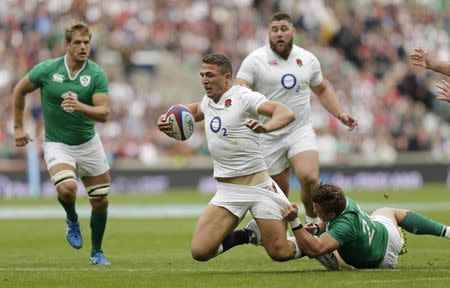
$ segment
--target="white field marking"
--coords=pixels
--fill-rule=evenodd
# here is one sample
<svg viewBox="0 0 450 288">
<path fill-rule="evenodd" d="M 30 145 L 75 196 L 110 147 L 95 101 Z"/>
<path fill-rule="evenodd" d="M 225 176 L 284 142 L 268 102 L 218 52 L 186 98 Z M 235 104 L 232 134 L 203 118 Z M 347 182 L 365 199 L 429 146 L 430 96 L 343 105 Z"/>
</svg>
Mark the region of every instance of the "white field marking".
<svg viewBox="0 0 450 288">
<path fill-rule="evenodd" d="M 373 280 L 353 281 L 344 281 L 339 283 L 343 284 L 347 284 L 351 285 L 356 284 L 379 284 L 384 283 L 382 284 L 395 283 L 399 283 L 410 282 L 415 281 L 413 282 L 420 281 L 436 281 L 449 280 L 450 278 L 450 277 L 433 277 L 431 278 L 415 278 L 399 279 L 379 280 Z M 431 271 L 435 271 L 430 269 L 428 272 Z"/>
<path fill-rule="evenodd" d="M 206 272 L 221 273 L 236 273 L 247 272 L 252 273 L 271 272 L 278 271 L 275 269 L 227 269 L 223 268 L 195 269 L 158 269 L 158 267 L 140 268 L 123 268 L 103 267 L 96 267 L 92 266 L 91 268 L 65 268 L 47 267 L 34 268 L 18 267 L 4 268 L 0 267 L 0 271 L 6 272 L 10 271 L 33 272 L 65 272 L 88 271 L 112 271 L 136 273 L 143 272 L 159 273 L 164 272 L 175 272 L 198 273 Z M 430 272 L 435 272 L 450 273 L 450 269 L 432 269 L 434 268 L 424 269 L 416 268 L 410 269 L 406 268 L 404 269 L 396 269 L 392 270 L 384 269 L 379 269 L 345 270 L 345 272 L 355 272 L 359 273 L 364 272 L 392 272 L 399 273 L 412 272 L 416 273 L 421 272 L 425 273 Z M 288 272 L 292 271 L 305 272 L 303 273 L 326 271 L 322 269 L 314 270 L 302 270 L 294 268 L 283 269 L 280 273 L 284 271 Z M 394 279 L 390 280 L 366 280 L 363 282 L 381 282 L 406 281 L 407 279 Z M 435 277 L 431 278 L 418 278 L 419 280 L 434 279 L 450 279 L 449 277 Z M 360 281 L 348 281 L 344 283 L 360 283 Z"/>
<path fill-rule="evenodd" d="M 205 205 L 195 204 L 187 204 L 177 205 L 111 205 L 108 209 L 108 218 L 172 218 L 195 217 L 200 215 Z M 65 216 L 64 210 L 59 205 L 41 205 L 39 206 L 4 206 L 0 208 L 0 219 L 41 219 L 60 218 Z M 77 206 L 77 212 L 80 218 L 89 218 L 91 213 L 91 208 L 87 205 Z"/>
<path fill-rule="evenodd" d="M 161 205 L 157 204 L 139 205 L 112 204 L 108 209 L 108 218 L 172 218 L 195 217 L 199 216 L 206 205 L 200 204 L 185 204 Z M 59 205 L 39 205 L 35 206 L 19 205 L 3 205 L 0 209 L 0 219 L 40 219 L 61 218 L 65 216 L 64 211 Z M 418 211 L 450 211 L 450 202 L 434 202 L 422 203 L 412 202 L 388 203 L 367 202 L 359 204 L 363 210 L 368 211 L 387 206 L 399 208 L 405 208 Z M 81 205 L 76 207 L 80 218 L 90 218 L 91 208 L 87 205 Z M 301 207 L 300 214 L 305 214 Z"/>
</svg>

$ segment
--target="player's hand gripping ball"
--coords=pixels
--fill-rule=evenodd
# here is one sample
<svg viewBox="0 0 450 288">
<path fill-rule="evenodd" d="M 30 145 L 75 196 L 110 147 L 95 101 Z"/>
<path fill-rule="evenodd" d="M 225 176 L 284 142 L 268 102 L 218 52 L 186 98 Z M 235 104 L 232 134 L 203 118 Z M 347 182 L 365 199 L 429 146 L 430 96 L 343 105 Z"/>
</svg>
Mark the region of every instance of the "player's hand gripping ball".
<svg viewBox="0 0 450 288">
<path fill-rule="evenodd" d="M 179 104 L 171 106 L 168 110 L 166 114 L 166 120 L 171 127 L 172 137 L 177 140 L 183 141 L 191 137 L 194 131 L 195 125 L 195 120 L 190 109 L 186 106 Z"/>
</svg>

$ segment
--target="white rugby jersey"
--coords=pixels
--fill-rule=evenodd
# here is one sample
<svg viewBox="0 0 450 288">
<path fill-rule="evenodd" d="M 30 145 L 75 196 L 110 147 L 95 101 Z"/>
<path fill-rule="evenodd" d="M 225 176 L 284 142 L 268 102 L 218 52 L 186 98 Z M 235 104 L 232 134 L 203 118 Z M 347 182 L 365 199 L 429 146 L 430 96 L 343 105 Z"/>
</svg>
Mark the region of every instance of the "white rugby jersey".
<svg viewBox="0 0 450 288">
<path fill-rule="evenodd" d="M 288 134 L 301 127 L 311 125 L 310 86 L 317 86 L 322 82 L 323 78 L 319 61 L 312 53 L 294 44 L 287 61 L 272 51 L 269 44 L 255 50 L 244 59 L 238 72 L 236 77 L 241 78 L 253 84 L 253 89 L 263 94 L 269 99 L 283 103 L 293 111 L 296 117 L 295 121 L 282 129 L 265 134 L 263 137 L 275 137 Z"/>
<path fill-rule="evenodd" d="M 260 104 L 268 100 L 266 96 L 242 86 L 232 86 L 229 90 L 224 93 L 219 101 L 216 103 L 205 95 L 199 107 L 204 114 L 204 123 L 208 148 L 213 159 L 214 165 L 214 177 L 233 177 L 247 175 L 268 169 L 264 161 L 260 144 L 259 134 L 254 132 L 244 124 L 245 120 L 249 118 L 257 119 L 258 115 L 257 110 Z"/>
</svg>

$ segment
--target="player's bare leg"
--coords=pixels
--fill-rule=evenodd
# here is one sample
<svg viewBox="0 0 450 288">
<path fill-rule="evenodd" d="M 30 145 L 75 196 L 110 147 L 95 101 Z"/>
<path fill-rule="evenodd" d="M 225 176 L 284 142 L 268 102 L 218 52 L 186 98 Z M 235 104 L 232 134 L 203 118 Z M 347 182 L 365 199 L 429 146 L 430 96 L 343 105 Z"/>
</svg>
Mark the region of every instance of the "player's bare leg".
<svg viewBox="0 0 450 288">
<path fill-rule="evenodd" d="M 295 174 L 301 185 L 301 200 L 305 208 L 306 220 L 307 223 L 311 222 L 315 224 L 318 220 L 317 215 L 314 210 L 312 204 L 312 187 L 318 183 L 319 175 L 319 169 L 318 152 L 314 150 L 310 150 L 301 152 L 293 156 L 290 160 L 291 165 L 294 169 Z"/>
<path fill-rule="evenodd" d="M 285 261 L 301 257 L 302 254 L 295 241 L 291 241 L 286 238 L 285 225 L 282 220 L 266 219 L 256 219 L 258 224 L 261 235 L 262 244 L 271 258 L 276 261 Z"/>
<path fill-rule="evenodd" d="M 200 261 L 207 261 L 219 254 L 220 254 L 229 249 L 229 247 L 223 247 L 222 242 L 231 234 L 238 224 L 239 219 L 233 214 L 225 208 L 209 204 L 204 210 L 197 222 L 192 239 L 191 252 L 193 259 Z M 248 244 L 248 235 L 246 239 Z"/>
</svg>

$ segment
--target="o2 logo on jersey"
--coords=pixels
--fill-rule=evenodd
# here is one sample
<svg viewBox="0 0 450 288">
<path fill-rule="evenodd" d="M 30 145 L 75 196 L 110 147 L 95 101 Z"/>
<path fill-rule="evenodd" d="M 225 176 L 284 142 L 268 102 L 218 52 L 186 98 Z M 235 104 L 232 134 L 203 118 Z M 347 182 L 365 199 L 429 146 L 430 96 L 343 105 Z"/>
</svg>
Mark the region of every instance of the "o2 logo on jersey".
<svg viewBox="0 0 450 288">
<path fill-rule="evenodd" d="M 297 78 L 292 74 L 286 74 L 282 76 L 281 80 L 281 84 L 284 88 L 289 90 L 295 87 L 296 87 L 296 92 L 298 92 L 300 89 L 300 85 L 298 85 L 296 86 L 297 82 Z"/>
<path fill-rule="evenodd" d="M 285 74 L 281 79 L 281 83 L 284 88 L 287 89 L 291 89 L 296 85 L 297 81 L 296 77 L 292 74 Z"/>
<path fill-rule="evenodd" d="M 222 121 L 220 117 L 218 116 L 216 116 L 212 118 L 210 122 L 210 130 L 213 132 L 217 134 L 218 133 L 221 131 L 223 131 L 223 136 L 228 136 L 228 134 L 226 128 L 222 128 Z"/>
</svg>

